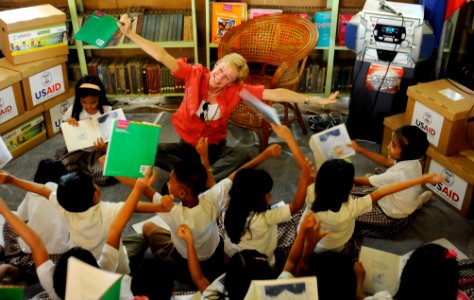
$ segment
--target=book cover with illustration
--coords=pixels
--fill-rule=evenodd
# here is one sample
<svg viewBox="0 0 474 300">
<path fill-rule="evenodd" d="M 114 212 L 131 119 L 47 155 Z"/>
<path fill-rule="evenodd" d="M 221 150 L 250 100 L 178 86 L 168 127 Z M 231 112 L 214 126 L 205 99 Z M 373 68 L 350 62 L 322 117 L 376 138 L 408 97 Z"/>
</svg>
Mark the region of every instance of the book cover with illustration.
<svg viewBox="0 0 474 300">
<path fill-rule="evenodd" d="M 247 20 L 247 3 L 234 3 L 216 2 L 212 2 L 211 35 L 211 43 L 219 43 L 219 42 L 228 30 L 229 31 L 233 27 L 238 25 Z"/>
<path fill-rule="evenodd" d="M 122 109 L 118 108 L 95 119 L 88 119 L 80 120 L 78 126 L 73 126 L 66 122 L 61 123 L 60 125 L 68 152 L 70 152 L 81 149 L 92 147 L 98 138 L 103 138 L 104 142 L 108 142 L 110 138 L 110 132 L 112 125 L 112 121 L 117 118 L 122 120 L 126 119 Z"/>
<path fill-rule="evenodd" d="M 347 131 L 345 124 L 341 124 L 315 134 L 311 136 L 309 143 L 311 150 L 312 150 L 317 168 L 319 168 L 326 160 L 335 159 L 342 159 L 346 158 L 355 154 L 355 150 L 347 145 L 351 143 L 351 140 Z"/>
</svg>

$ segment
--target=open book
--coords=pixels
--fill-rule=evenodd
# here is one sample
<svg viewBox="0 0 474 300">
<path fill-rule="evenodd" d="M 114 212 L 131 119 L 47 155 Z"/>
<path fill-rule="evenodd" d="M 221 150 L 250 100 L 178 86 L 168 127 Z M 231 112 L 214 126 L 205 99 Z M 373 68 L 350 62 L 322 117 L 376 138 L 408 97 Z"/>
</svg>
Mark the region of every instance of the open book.
<svg viewBox="0 0 474 300">
<path fill-rule="evenodd" d="M 158 143 L 161 127 L 160 125 L 144 122 L 140 122 L 114 119 L 111 129 L 110 139 L 106 156 L 104 168 L 104 175 L 109 176 L 117 176 L 138 178 L 144 176 L 148 166 L 153 166 L 155 161 Z"/>
<path fill-rule="evenodd" d="M 120 108 L 102 115 L 96 119 L 87 119 L 78 121 L 79 126 L 73 126 L 66 122 L 61 123 L 60 125 L 68 152 L 74 151 L 90 147 L 92 147 L 98 138 L 102 137 L 105 143 L 110 140 L 110 134 L 113 120 L 116 119 L 124 120 L 126 119 L 122 109 Z"/>
<path fill-rule="evenodd" d="M 366 273 L 364 284 L 364 291 L 371 294 L 384 290 L 388 291 L 391 295 L 395 295 L 398 289 L 400 278 L 404 267 L 410 256 L 413 251 L 410 252 L 403 255 L 399 255 L 363 246 L 362 246 L 360 251 L 359 260 L 364 266 Z M 451 243 L 446 238 L 442 238 L 431 242 L 432 243 L 440 245 L 446 248 L 456 250 L 458 259 L 464 259 L 468 257 L 460 251 Z"/>
<path fill-rule="evenodd" d="M 246 89 L 242 89 L 240 93 L 240 96 L 242 100 L 243 100 L 247 103 L 255 110 L 259 113 L 262 114 L 263 118 L 269 122 L 270 123 L 281 124 L 278 114 L 275 108 L 263 102 L 258 99 L 248 91 Z"/>
<path fill-rule="evenodd" d="M 295 299 L 306 300 L 317 300 L 318 298 L 317 282 L 316 277 L 298 277 L 300 278 L 265 280 L 253 280 L 244 299 L 247 300 L 260 300 L 264 299 L 279 300 Z"/>
<path fill-rule="evenodd" d="M 70 300 L 97 299 L 118 300 L 127 295 L 133 298 L 130 288 L 131 280 L 129 276 L 106 271 L 88 264 L 74 257 L 68 259 L 65 299 Z"/>
<path fill-rule="evenodd" d="M 335 159 L 342 159 L 346 158 L 355 154 L 354 149 L 347 145 L 351 143 L 351 140 L 344 124 L 341 124 L 315 134 L 311 136 L 309 143 L 311 150 L 312 150 L 317 168 L 319 168 L 326 160 Z"/>
</svg>

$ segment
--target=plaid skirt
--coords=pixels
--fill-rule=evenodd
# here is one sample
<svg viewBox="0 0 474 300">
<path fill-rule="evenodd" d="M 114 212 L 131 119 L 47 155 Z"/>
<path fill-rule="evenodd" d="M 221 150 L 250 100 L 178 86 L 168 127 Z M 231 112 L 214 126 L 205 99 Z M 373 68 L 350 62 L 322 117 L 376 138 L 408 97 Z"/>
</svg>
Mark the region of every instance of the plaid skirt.
<svg viewBox="0 0 474 300">
<path fill-rule="evenodd" d="M 5 263 L 11 264 L 19 268 L 21 276 L 25 281 L 30 282 L 38 281 L 36 272 L 36 268 L 33 257 L 31 253 L 26 253 L 22 252 L 19 243 L 19 237 L 9 224 L 5 223 L 3 226 L 3 234 L 5 243 L 4 247 L 5 251 L 4 260 Z M 49 256 L 52 261 L 56 264 L 62 254 L 50 254 Z"/>
<path fill-rule="evenodd" d="M 68 172 L 82 171 L 91 176 L 94 182 L 100 186 L 105 186 L 113 184 L 117 182 L 116 178 L 109 176 L 103 176 L 104 166 L 97 160 L 105 154 L 100 151 L 94 151 L 93 148 L 88 148 L 83 150 L 79 150 L 68 153 L 66 147 L 57 150 L 55 155 L 55 159 L 59 160 L 66 168 Z"/>
<path fill-rule="evenodd" d="M 396 219 L 390 217 L 386 215 L 377 203 L 372 204 L 372 211 L 364 214 L 356 218 L 356 225 L 354 234 L 361 236 L 377 238 L 386 238 L 390 236 L 404 228 L 412 222 L 413 218 L 413 214 L 412 214 L 405 218 Z"/>
</svg>

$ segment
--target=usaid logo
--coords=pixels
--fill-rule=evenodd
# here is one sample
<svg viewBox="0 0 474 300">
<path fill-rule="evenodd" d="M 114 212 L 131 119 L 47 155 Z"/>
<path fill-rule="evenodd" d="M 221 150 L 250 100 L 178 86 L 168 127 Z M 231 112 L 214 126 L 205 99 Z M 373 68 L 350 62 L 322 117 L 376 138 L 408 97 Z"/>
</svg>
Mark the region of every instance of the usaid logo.
<svg viewBox="0 0 474 300">
<path fill-rule="evenodd" d="M 454 184 L 455 180 L 454 173 L 446 169 L 442 169 L 444 170 L 441 172 L 445 179 L 444 180 L 444 184 L 447 186 L 452 186 Z"/>
<path fill-rule="evenodd" d="M 69 107 L 69 103 L 66 101 L 64 101 L 64 102 L 60 104 L 60 108 L 59 109 L 62 114 L 64 114 L 67 110 Z"/>
<path fill-rule="evenodd" d="M 52 76 L 51 72 L 48 71 L 41 74 L 41 84 L 45 87 L 49 86 L 52 82 Z"/>
<path fill-rule="evenodd" d="M 428 111 L 424 113 L 423 116 L 423 121 L 427 124 L 431 124 L 432 120 L 432 116 L 430 112 Z"/>
</svg>

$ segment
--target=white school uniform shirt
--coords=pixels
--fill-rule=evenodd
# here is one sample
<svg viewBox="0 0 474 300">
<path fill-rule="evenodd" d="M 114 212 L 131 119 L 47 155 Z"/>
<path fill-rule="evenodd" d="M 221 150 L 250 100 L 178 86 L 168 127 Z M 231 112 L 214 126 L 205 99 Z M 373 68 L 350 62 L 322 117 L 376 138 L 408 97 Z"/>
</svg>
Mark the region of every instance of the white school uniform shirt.
<svg viewBox="0 0 474 300">
<path fill-rule="evenodd" d="M 60 300 L 55 291 L 53 277 L 56 265 L 49 259 L 42 264 L 36 270 L 39 281 L 41 285 L 48 295 L 51 300 Z M 119 251 L 107 244 L 105 244 L 102 249 L 101 253 L 97 262 L 100 268 L 111 272 L 115 272 L 118 264 L 119 255 Z M 121 284 L 120 299 L 133 299 L 133 295 L 131 291 L 131 277 L 127 275 L 124 275 Z"/>
<path fill-rule="evenodd" d="M 69 237 L 69 230 L 53 204 L 44 197 L 29 191 L 18 207 L 17 212 L 18 217 L 27 223 L 37 234 L 43 242 L 49 254 L 61 254 L 73 247 Z M 19 238 L 19 245 L 23 253 L 31 253 L 30 247 L 26 244 L 22 238 Z M 57 184 L 52 182 L 48 182 L 44 185 L 55 192 L 57 189 Z"/>
<path fill-rule="evenodd" d="M 199 261 L 208 260 L 214 253 L 220 242 L 220 238 L 216 221 L 224 206 L 227 200 L 229 191 L 232 184 L 232 180 L 226 178 L 217 183 L 210 189 L 199 195 L 199 203 L 195 207 L 189 208 L 179 204 L 175 205 L 170 212 L 164 213 L 159 213 L 160 215 L 170 228 L 171 239 L 177 251 L 183 258 L 187 258 L 187 249 L 185 241 L 176 236 L 176 230 L 180 225 L 185 224 L 192 230 L 194 243 Z M 162 196 L 156 193 L 152 202 L 159 202 Z"/>
<path fill-rule="evenodd" d="M 316 253 L 322 250 L 329 250 L 340 251 L 345 244 L 345 243 L 349 241 L 353 234 L 355 226 L 355 221 L 356 217 L 363 214 L 371 211 L 372 207 L 372 199 L 370 195 L 359 198 L 354 198 L 349 195 L 348 200 L 342 204 L 339 212 L 327 211 L 312 212 L 317 220 L 321 221 L 321 230 L 330 230 L 329 234 L 327 235 L 319 241 L 315 249 Z M 310 210 L 316 198 L 315 189 L 314 191 L 315 184 L 314 183 L 307 187 L 306 204 L 306 208 L 305 213 Z M 301 218 L 298 228 L 299 228 L 304 218 Z"/>
<path fill-rule="evenodd" d="M 291 213 L 289 205 L 287 203 L 286 205 L 272 209 L 256 214 L 250 219 L 247 220 L 249 224 L 248 229 L 242 236 L 238 244 L 233 244 L 226 233 L 224 241 L 224 249 L 227 255 L 231 257 L 236 253 L 245 250 L 255 250 L 266 255 L 270 266 L 274 266 L 275 262 L 274 252 L 277 246 L 278 233 L 277 224 L 291 220 Z"/>
<path fill-rule="evenodd" d="M 109 232 L 111 224 L 116 217 L 123 206 L 124 202 L 100 202 L 83 212 L 70 212 L 64 209 L 58 202 L 56 192 L 51 192 L 49 199 L 57 209 L 59 213 L 69 230 L 70 234 L 70 239 L 75 246 L 79 246 L 91 252 L 96 259 L 99 259 L 103 246 L 105 245 L 107 236 Z M 119 261 L 117 269 L 117 273 L 130 274 L 129 261 L 128 256 L 125 248 L 120 241 L 119 252 Z"/>
<path fill-rule="evenodd" d="M 84 109 L 83 108 L 79 115 L 79 120 L 83 120 L 92 118 L 93 119 L 100 117 L 102 115 L 99 110 L 94 114 L 90 114 Z M 62 120 L 64 121 L 67 119 L 71 118 L 72 116 L 73 105 L 71 105 L 66 111 L 63 116 Z M 103 106 L 104 112 L 104 114 L 112 111 L 112 106 L 105 105 Z"/>
<path fill-rule="evenodd" d="M 419 205 L 418 195 L 421 191 L 421 185 L 417 185 L 386 196 L 379 200 L 378 204 L 386 215 L 392 218 L 403 218 L 407 217 L 415 211 Z M 377 175 L 373 175 L 368 178 L 371 185 L 378 188 L 388 184 L 405 181 L 419 177 L 422 175 L 422 168 L 420 162 L 417 160 L 407 160 L 398 162 L 381 174 Z"/>
</svg>

